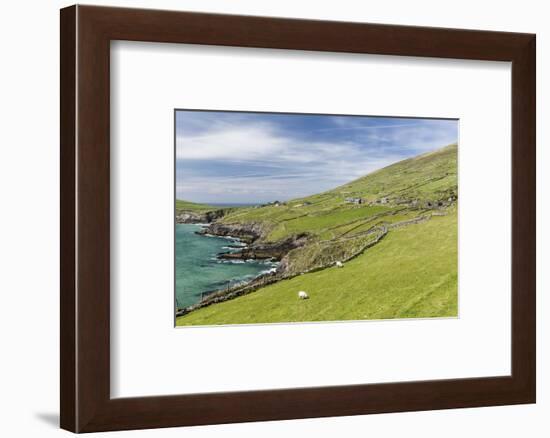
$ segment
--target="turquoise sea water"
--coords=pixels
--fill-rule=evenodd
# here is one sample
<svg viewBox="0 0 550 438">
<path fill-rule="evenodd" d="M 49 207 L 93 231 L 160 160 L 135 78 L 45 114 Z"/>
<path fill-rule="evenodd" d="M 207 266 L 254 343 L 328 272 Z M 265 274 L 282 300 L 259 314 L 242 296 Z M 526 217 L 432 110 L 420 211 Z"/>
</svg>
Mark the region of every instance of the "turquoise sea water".
<svg viewBox="0 0 550 438">
<path fill-rule="evenodd" d="M 277 266 L 276 262 L 257 260 L 220 260 L 215 256 L 222 252 L 239 250 L 228 245 L 244 245 L 237 239 L 198 235 L 195 232 L 201 229 L 201 225 L 193 224 L 176 224 L 175 239 L 175 261 L 176 295 L 177 308 L 182 308 L 197 303 L 203 294 L 226 288 L 242 282 L 249 281 L 260 274 L 265 273 Z"/>
</svg>

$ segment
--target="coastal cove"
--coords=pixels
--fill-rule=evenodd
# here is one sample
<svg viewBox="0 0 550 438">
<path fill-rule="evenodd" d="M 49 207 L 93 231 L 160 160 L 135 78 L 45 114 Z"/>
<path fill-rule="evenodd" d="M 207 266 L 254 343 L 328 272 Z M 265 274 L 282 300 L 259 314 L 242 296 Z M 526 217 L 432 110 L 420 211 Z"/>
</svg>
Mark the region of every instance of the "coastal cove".
<svg viewBox="0 0 550 438">
<path fill-rule="evenodd" d="M 244 284 L 263 274 L 271 272 L 277 267 L 278 263 L 270 260 L 263 260 L 219 259 L 218 254 L 235 252 L 247 247 L 245 243 L 233 236 L 214 236 L 206 234 L 198 234 L 203 228 L 203 224 L 176 224 L 175 231 L 175 294 L 177 308 L 181 308 L 197 304 L 203 298 L 211 293 L 221 291 L 240 284 Z"/>
<path fill-rule="evenodd" d="M 457 221 L 458 217 L 457 144 L 450 145 L 400 161 L 327 191 L 300 198 L 272 201 L 247 207 L 220 207 L 176 199 L 176 223 L 195 227 L 195 239 L 235 240 L 239 246 L 221 242 L 219 247 L 210 250 L 210 259 L 203 256 L 195 263 L 202 269 L 205 263 L 236 262 L 236 266 L 251 267 L 263 260 L 278 260 L 278 267 L 263 271 L 243 274 L 252 276 L 242 279 L 241 274 L 221 278 L 224 283 L 208 284 L 208 292 L 183 303 L 176 303 L 176 325 L 220 325 L 240 323 L 290 322 L 441 317 L 456 317 L 458 310 L 457 269 Z M 194 267 L 193 261 L 189 261 L 188 270 Z"/>
</svg>

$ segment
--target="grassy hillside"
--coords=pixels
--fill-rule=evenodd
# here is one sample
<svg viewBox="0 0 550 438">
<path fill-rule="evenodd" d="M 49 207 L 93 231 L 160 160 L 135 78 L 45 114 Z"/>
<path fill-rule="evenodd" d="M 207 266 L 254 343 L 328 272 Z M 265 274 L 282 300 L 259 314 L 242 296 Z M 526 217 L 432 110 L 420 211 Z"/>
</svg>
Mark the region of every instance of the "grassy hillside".
<svg viewBox="0 0 550 438">
<path fill-rule="evenodd" d="M 438 150 L 399 162 L 326 192 L 274 205 L 236 209 L 217 221 L 227 225 L 253 225 L 262 231 L 257 243 L 271 245 L 307 232 L 307 245 L 291 250 L 282 260 L 286 276 L 293 276 L 243 296 L 195 310 L 177 319 L 177 325 L 200 325 L 266 322 L 403 318 L 412 317 L 457 316 L 457 145 L 451 145 Z M 307 291 L 311 299 L 298 301 L 296 293 L 301 290 Z M 343 268 L 330 267 L 335 261 L 348 260 Z M 360 198 L 361 203 L 348 202 L 347 198 Z"/>
<path fill-rule="evenodd" d="M 195 203 L 187 201 L 181 200 L 176 199 L 176 212 L 186 211 L 190 212 L 203 213 L 214 210 L 217 208 L 209 205 Z"/>
<path fill-rule="evenodd" d="M 290 322 L 334 320 L 383 319 L 417 317 L 441 317 L 457 315 L 457 217 L 455 208 L 448 216 L 432 217 L 429 221 L 393 230 L 378 244 L 340 268 L 334 267 L 284 280 L 242 297 L 200 309 L 177 319 L 177 325 L 208 325 L 242 323 Z M 300 289 L 306 291 L 311 297 L 307 300 L 297 300 L 297 293 Z"/>
<path fill-rule="evenodd" d="M 415 216 L 429 202 L 445 201 L 457 194 L 457 145 L 451 145 L 438 150 L 393 164 L 361 178 L 327 192 L 287 202 L 277 206 L 267 206 L 260 208 L 244 208 L 226 216 L 221 221 L 225 223 L 261 223 L 265 230 L 263 241 L 277 241 L 302 232 L 307 232 L 323 240 L 332 239 L 362 231 L 361 226 L 370 227 L 373 219 L 382 217 L 386 220 L 392 222 Z M 359 205 L 344 202 L 347 197 L 361 198 L 364 203 Z"/>
<path fill-rule="evenodd" d="M 328 192 L 330 194 L 340 194 L 364 196 L 370 201 L 382 196 L 388 197 L 392 200 L 407 199 L 413 199 L 428 200 L 447 197 L 456 192 L 457 184 L 457 145 L 453 144 L 435 151 L 417 156 L 391 165 Z"/>
</svg>

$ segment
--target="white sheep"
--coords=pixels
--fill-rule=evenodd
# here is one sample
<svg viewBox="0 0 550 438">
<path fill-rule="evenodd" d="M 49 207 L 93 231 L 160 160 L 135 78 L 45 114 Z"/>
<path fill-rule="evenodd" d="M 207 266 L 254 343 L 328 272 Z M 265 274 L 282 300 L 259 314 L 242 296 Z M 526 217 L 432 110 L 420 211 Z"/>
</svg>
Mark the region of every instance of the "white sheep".
<svg viewBox="0 0 550 438">
<path fill-rule="evenodd" d="M 299 291 L 298 294 L 299 299 L 307 299 L 309 298 L 308 294 L 304 291 Z"/>
<path fill-rule="evenodd" d="M 344 266 L 342 262 L 340 261 L 336 261 L 335 265 L 337 266 L 335 267 L 342 268 Z"/>
</svg>

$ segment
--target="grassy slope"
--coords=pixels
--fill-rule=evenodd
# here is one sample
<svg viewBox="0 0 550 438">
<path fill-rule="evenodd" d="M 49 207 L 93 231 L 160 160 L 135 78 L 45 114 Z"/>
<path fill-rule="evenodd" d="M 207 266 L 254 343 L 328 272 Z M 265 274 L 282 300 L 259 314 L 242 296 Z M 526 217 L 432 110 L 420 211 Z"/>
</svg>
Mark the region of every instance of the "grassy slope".
<svg viewBox="0 0 550 438">
<path fill-rule="evenodd" d="M 401 214 L 402 219 L 412 215 L 409 209 L 395 205 L 356 205 L 343 203 L 345 197 L 361 197 L 369 203 L 387 196 L 392 201 L 417 199 L 421 201 L 445 199 L 457 192 L 457 145 L 451 145 L 436 151 L 399 162 L 327 192 L 288 202 L 280 206 L 270 206 L 259 208 L 244 208 L 224 217 L 222 221 L 226 223 L 244 223 L 249 222 L 262 223 L 266 230 L 265 241 L 277 241 L 306 230 L 324 240 L 336 238 L 344 234 L 348 236 L 351 229 L 369 221 L 375 216 Z M 391 217 L 387 216 L 383 220 L 393 221 Z"/>
<path fill-rule="evenodd" d="M 384 240 L 347 264 L 343 269 L 331 268 L 282 281 L 246 296 L 195 311 L 177 320 L 178 325 L 201 325 L 263 322 L 368 319 L 378 319 L 408 317 L 453 316 L 457 311 L 457 230 L 456 207 L 449 207 L 447 216 L 433 217 L 427 222 L 391 230 Z M 399 205 L 394 201 L 416 199 L 423 201 L 445 199 L 457 193 L 457 145 L 451 145 L 436 151 L 397 163 L 327 192 L 300 199 L 290 201 L 283 205 L 241 209 L 224 217 L 222 222 L 231 223 L 255 222 L 265 225 L 264 241 L 276 241 L 305 230 L 312 235 L 312 243 L 300 250 L 304 260 L 298 260 L 296 266 L 306 269 L 315 257 L 339 254 L 343 243 L 348 246 L 360 242 L 362 234 L 381 222 L 390 223 L 406 220 L 428 212 L 422 208 Z M 344 203 L 344 197 L 361 197 L 371 203 L 385 196 L 391 200 L 388 205 L 352 205 Z M 305 301 L 296 300 L 298 290 L 306 290 L 311 298 Z M 347 240 L 356 236 L 356 241 Z"/>
<path fill-rule="evenodd" d="M 457 181 L 457 145 L 453 144 L 430 153 L 420 155 L 394 164 L 374 172 L 352 182 L 339 187 L 327 193 L 350 193 L 346 196 L 361 195 L 370 200 L 380 196 L 415 198 L 429 200 L 440 194 L 444 196 L 449 191 L 456 191 Z"/>
<path fill-rule="evenodd" d="M 195 203 L 187 201 L 181 200 L 176 200 L 176 211 L 187 211 L 199 213 L 202 213 L 214 210 L 217 208 L 208 205 Z"/>
<path fill-rule="evenodd" d="M 457 316 L 457 222 L 456 207 L 447 216 L 433 217 L 426 222 L 392 230 L 380 243 L 346 264 L 343 268 L 331 268 L 282 281 L 245 296 L 198 310 L 176 320 L 178 325 L 207 325 L 245 323 L 288 322 L 332 320 L 383 319 L 415 317 Z M 304 289 L 310 296 L 310 300 L 299 300 L 296 293 Z"/>
</svg>

